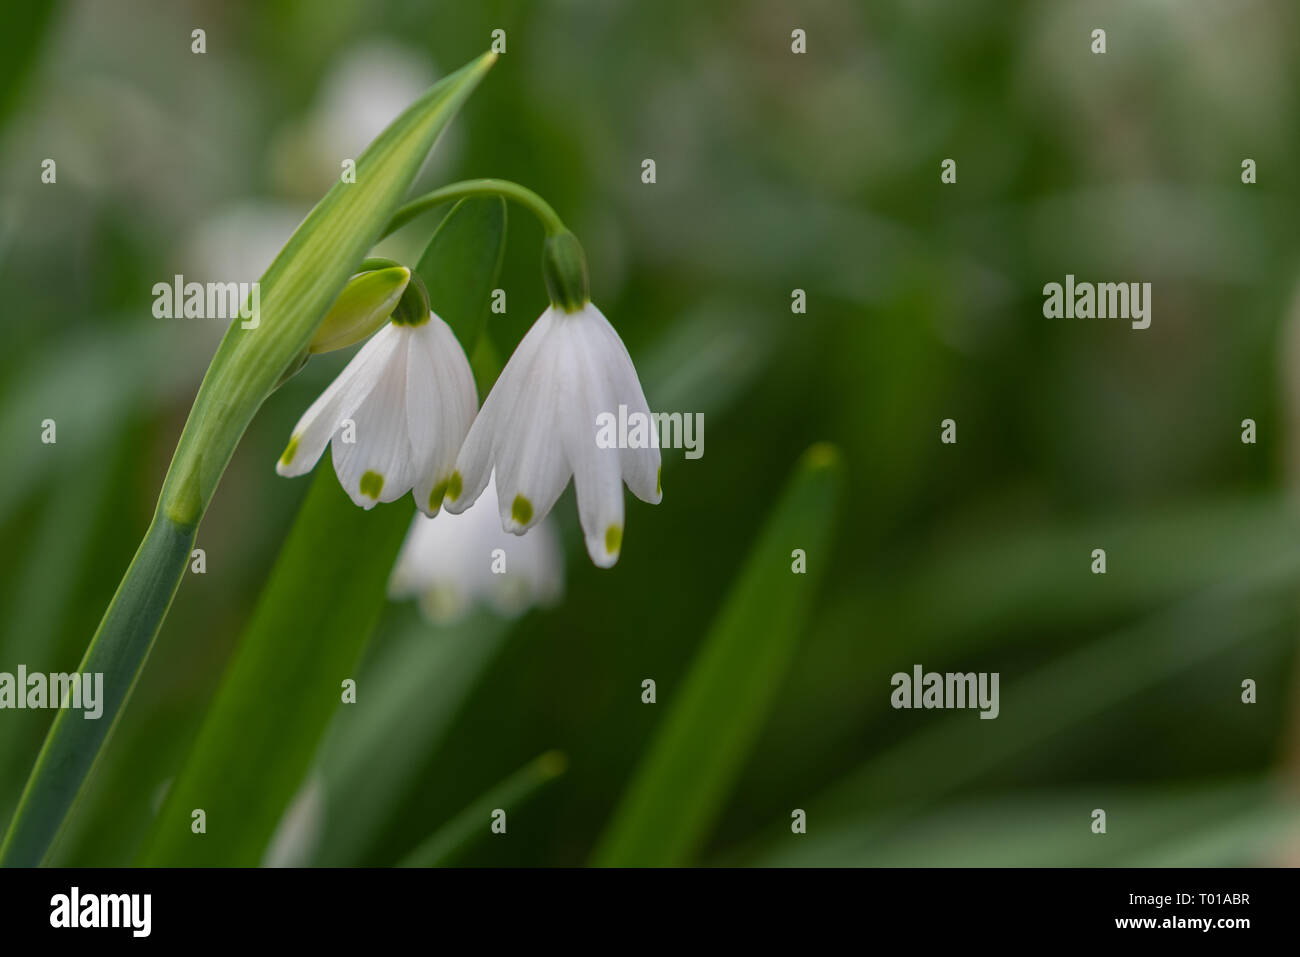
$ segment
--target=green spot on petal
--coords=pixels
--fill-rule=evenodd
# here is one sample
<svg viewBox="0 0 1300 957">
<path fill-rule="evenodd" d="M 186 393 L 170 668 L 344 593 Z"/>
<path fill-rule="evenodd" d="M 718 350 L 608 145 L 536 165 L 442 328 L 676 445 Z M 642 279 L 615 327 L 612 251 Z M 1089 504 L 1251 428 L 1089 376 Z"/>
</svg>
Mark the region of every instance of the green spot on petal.
<svg viewBox="0 0 1300 957">
<path fill-rule="evenodd" d="M 512 503 L 511 514 L 513 519 L 521 525 L 527 525 L 533 514 L 533 508 L 530 502 L 522 495 L 517 495 Z"/>
<path fill-rule="evenodd" d="M 610 525 L 607 529 L 605 536 L 605 546 L 607 553 L 612 555 L 618 553 L 621 547 L 621 543 L 622 531 L 620 526 L 614 525 Z"/>
<path fill-rule="evenodd" d="M 658 495 L 662 496 L 662 486 L 661 482 L 662 472 L 662 466 L 660 466 L 657 472 L 656 489 Z"/>
<path fill-rule="evenodd" d="M 463 489 L 463 481 L 458 471 L 454 471 L 446 484 L 445 497 L 449 500 L 453 502 L 458 499 Z"/>
<path fill-rule="evenodd" d="M 362 476 L 360 482 L 360 491 L 362 495 L 372 498 L 377 500 L 382 491 L 384 481 L 384 477 L 380 474 L 374 471 L 366 471 Z"/>
<path fill-rule="evenodd" d="M 443 480 L 435 485 L 429 497 L 428 507 L 430 511 L 437 511 L 440 507 L 447 493 L 450 484 L 450 480 Z"/>
<path fill-rule="evenodd" d="M 290 465 L 296 455 L 299 444 L 299 436 L 292 436 L 280 459 L 280 464 L 286 466 Z"/>
</svg>

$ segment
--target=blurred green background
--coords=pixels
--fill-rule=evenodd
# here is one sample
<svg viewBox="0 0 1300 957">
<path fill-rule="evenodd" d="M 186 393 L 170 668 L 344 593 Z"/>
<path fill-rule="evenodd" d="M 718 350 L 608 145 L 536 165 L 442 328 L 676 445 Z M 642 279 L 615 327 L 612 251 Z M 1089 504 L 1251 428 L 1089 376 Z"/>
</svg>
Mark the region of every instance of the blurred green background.
<svg viewBox="0 0 1300 957">
<path fill-rule="evenodd" d="M 1300 11 L 1289 1 L 691 3 L 344 1 L 173 2 L 114 0 L 17 8 L 0 50 L 0 448 L 0 670 L 73 671 L 148 522 L 171 451 L 223 323 L 153 319 L 151 286 L 162 280 L 255 280 L 340 168 L 427 85 L 489 47 L 491 30 L 505 29 L 508 49 L 431 156 L 421 186 L 477 175 L 515 179 L 546 196 L 585 244 L 595 299 L 629 345 L 652 408 L 705 413 L 704 458 L 665 452 L 662 505 L 629 501 L 623 557 L 611 572 L 592 568 L 583 551 L 571 490 L 556 507 L 569 559 L 565 601 L 509 623 L 482 612 L 451 628 L 427 625 L 410 602 L 388 606 L 358 672 L 358 705 L 341 705 L 311 764 L 278 862 L 397 864 L 470 809 L 447 863 L 549 865 L 592 861 L 630 786 L 658 787 L 662 824 L 708 804 L 686 777 L 647 782 L 642 764 L 687 684 L 741 733 L 698 722 L 687 734 L 722 789 L 680 862 L 728 864 L 1283 864 L 1300 854 L 1294 791 L 1300 756 L 1295 698 L 1300 597 L 1300 320 L 1296 97 L 1300 90 Z M 168 784 L 180 770 L 310 481 L 278 479 L 272 467 L 297 417 L 347 359 L 321 358 L 265 403 L 199 530 L 208 573 L 187 576 L 125 715 L 51 860 L 74 865 L 136 861 Z M 772 517 L 802 453 L 820 439 L 839 446 L 845 473 L 840 496 L 818 486 L 828 531 L 789 615 L 771 616 L 745 560 L 791 588 L 788 561 L 803 526 Z M 1000 672 L 1002 715 L 890 709 L 890 675 L 919 663 L 928 670 Z M 503 358 L 545 306 L 538 225 L 513 207 L 501 281 L 510 305 L 486 332 Z M 1152 282 L 1153 325 L 1044 319 L 1041 287 L 1069 273 L 1082 280 Z M 758 707 L 740 708 L 732 682 L 701 655 L 725 606 L 732 633 L 779 647 Z M 11 813 L 53 713 L 0 711 L 0 822 Z M 550 750 L 565 755 L 564 774 L 512 798 L 506 837 L 472 825 L 493 787 Z M 412 264 L 428 234 L 396 237 L 379 250 Z M 957 420 L 958 444 L 940 444 L 939 421 Z M 1090 833 L 1092 809 L 1107 809 L 1108 834 Z M 42 419 L 57 420 L 57 445 L 40 444 Z M 790 53 L 791 29 L 807 30 L 808 53 Z M 957 159 L 957 184 L 940 184 L 940 162 Z M 1258 162 L 1258 184 L 1242 185 L 1242 159 Z M 1107 29 L 1108 53 L 1089 52 L 1095 27 Z M 1096 547 L 1107 549 L 1107 575 L 1088 570 Z M 807 315 L 791 314 L 792 289 L 807 291 Z M 808 812 L 807 835 L 790 833 L 794 808 Z M 57 160 L 57 184 L 40 183 L 44 158 Z M 207 53 L 191 54 L 192 29 L 206 30 Z M 656 159 L 657 183 L 641 183 L 642 159 Z M 658 703 L 641 703 L 644 678 L 657 681 Z M 1258 443 L 1240 441 L 1244 418 L 1257 421 Z M 1245 678 L 1258 682 L 1258 703 L 1240 701 Z M 239 821 L 209 822 L 209 841 Z"/>
</svg>

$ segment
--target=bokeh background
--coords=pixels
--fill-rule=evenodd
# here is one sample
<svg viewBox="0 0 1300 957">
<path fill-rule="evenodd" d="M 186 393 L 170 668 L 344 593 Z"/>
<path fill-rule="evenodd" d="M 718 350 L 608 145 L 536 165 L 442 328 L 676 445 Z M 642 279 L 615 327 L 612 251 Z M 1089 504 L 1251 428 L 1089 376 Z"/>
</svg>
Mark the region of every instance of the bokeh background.
<svg viewBox="0 0 1300 957">
<path fill-rule="evenodd" d="M 550 865 L 589 861 L 802 452 L 819 439 L 841 448 L 846 479 L 813 600 L 784 674 L 693 861 L 702 864 L 1282 864 L 1296 853 L 1296 646 L 1300 628 L 1300 318 L 1296 96 L 1300 91 L 1300 10 L 1286 0 L 704 3 L 291 0 L 187 2 L 84 1 L 16 5 L 0 41 L 0 449 L 0 670 L 73 670 L 146 526 L 174 445 L 222 323 L 153 319 L 151 286 L 180 272 L 188 279 L 255 280 L 340 168 L 427 85 L 486 49 L 493 29 L 507 30 L 507 51 L 440 143 L 419 181 L 427 187 L 470 175 L 515 178 L 548 198 L 586 245 L 595 299 L 624 336 L 653 407 L 705 413 L 704 458 L 666 452 L 661 506 L 629 502 L 623 558 L 612 572 L 593 569 L 582 550 L 571 490 L 556 509 L 569 560 L 564 602 L 508 622 L 480 612 L 454 627 L 431 627 L 410 602 L 389 605 L 358 672 L 363 702 L 337 717 L 313 759 L 279 862 L 393 864 L 539 753 L 563 752 L 566 772 L 511 809 L 509 837 L 466 838 L 452 863 Z M 52 859 L 67 864 L 131 864 L 193 741 L 309 482 L 278 479 L 272 467 L 296 418 L 347 359 L 320 359 L 266 402 L 229 469 L 200 532 L 208 573 L 187 577 L 120 726 Z M 928 670 L 1000 672 L 1001 717 L 890 709 L 890 676 L 919 662 Z M 1041 287 L 1065 277 L 1153 283 L 1153 325 L 1043 319 Z M 513 207 L 502 284 L 510 310 L 488 320 L 488 337 L 505 356 L 544 306 L 537 224 Z M 0 821 L 10 816 L 52 712 L 0 712 Z M 410 262 L 420 240 L 400 237 L 381 251 Z M 957 420 L 958 444 L 940 444 L 939 421 Z M 1090 833 L 1092 809 L 1108 810 L 1108 834 Z M 793 808 L 808 811 L 808 834 L 790 834 Z M 807 30 L 808 54 L 791 54 L 791 29 Z M 43 158 L 57 159 L 57 185 L 39 182 Z M 940 184 L 940 162 L 957 159 L 958 183 Z M 44 418 L 57 419 L 58 444 L 40 444 Z M 792 289 L 807 290 L 807 315 L 791 315 Z M 1089 573 L 1095 547 L 1107 549 L 1108 573 Z M 1108 53 L 1089 52 L 1095 27 L 1107 29 Z M 1258 162 L 1258 184 L 1241 183 L 1242 159 Z M 645 677 L 658 681 L 658 704 L 640 702 Z M 206 29 L 207 54 L 189 52 L 194 27 Z M 641 183 L 642 159 L 656 159 L 657 183 Z M 1244 679 L 1258 682 L 1258 703 L 1241 702 Z M 1241 442 L 1244 418 L 1257 422 L 1258 443 Z"/>
</svg>

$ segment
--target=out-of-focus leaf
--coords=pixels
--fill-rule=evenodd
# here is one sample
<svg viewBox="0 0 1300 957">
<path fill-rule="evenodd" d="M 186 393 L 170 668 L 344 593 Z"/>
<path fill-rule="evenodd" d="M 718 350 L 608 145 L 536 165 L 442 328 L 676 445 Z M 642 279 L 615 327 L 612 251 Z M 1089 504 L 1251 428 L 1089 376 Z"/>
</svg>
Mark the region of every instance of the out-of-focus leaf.
<svg viewBox="0 0 1300 957">
<path fill-rule="evenodd" d="M 818 581 L 825 569 L 842 475 L 838 453 L 831 446 L 817 445 L 804 456 L 782 498 L 774 508 L 716 622 L 712 626 L 681 690 L 658 689 L 670 709 L 594 856 L 595 863 L 609 866 L 677 865 L 689 862 L 707 836 L 762 724 L 802 633 Z M 794 574 L 794 551 L 803 550 L 807 573 Z"/>
<path fill-rule="evenodd" d="M 5 121 L 16 103 L 28 70 L 44 46 L 44 35 L 62 4 L 55 0 L 48 0 L 42 3 L 17 5 L 6 11 L 5 29 L 0 32 L 0 122 Z"/>
<path fill-rule="evenodd" d="M 967 710 L 952 714 L 883 752 L 808 806 L 808 816 L 837 826 L 812 829 L 793 843 L 785 836 L 765 842 L 758 863 L 802 865 L 860 851 L 889 827 L 1028 748 L 1094 716 L 1168 677 L 1229 647 L 1277 626 L 1292 614 L 1285 599 L 1300 577 L 1300 555 L 1294 553 L 1245 580 L 1231 583 L 1056 660 L 1017 682 L 1001 682 L 999 718 L 986 722 Z M 876 823 L 856 831 L 850 847 L 848 821 L 869 819 Z"/>
<path fill-rule="evenodd" d="M 434 630 L 420 622 L 387 644 L 363 673 L 361 682 L 367 691 L 354 707 L 338 712 L 323 744 L 319 761 L 325 818 L 324 833 L 315 863 L 329 865 L 380 863 L 366 859 L 368 849 L 410 791 L 413 776 L 426 765 L 467 698 L 508 637 L 510 623 L 481 613 L 454 627 Z"/>
<path fill-rule="evenodd" d="M 541 755 L 493 788 L 429 837 L 399 864 L 403 867 L 432 867 L 450 865 L 470 845 L 490 833 L 494 812 L 499 809 L 505 812 L 507 822 L 514 811 L 542 788 L 564 772 L 567 762 L 563 753 L 552 751 Z"/>
<path fill-rule="evenodd" d="M 1 523 L 55 472 L 84 472 L 102 446 L 102 439 L 119 431 L 127 414 L 141 402 L 159 405 L 178 396 L 182 387 L 192 388 L 192 378 L 203 370 L 194 354 L 178 351 L 168 331 L 155 326 L 117 324 L 120 328 L 113 335 L 64 339 L 27 363 L 21 376 L 7 384 L 0 407 L 0 446 L 15 449 L 36 446 L 41 454 L 13 456 L 6 463 L 4 483 L 0 483 L 0 519 Z M 56 420 L 57 442 L 49 446 L 38 445 L 42 423 L 47 417 Z"/>
<path fill-rule="evenodd" d="M 256 866 L 284 810 L 305 773 L 330 717 L 341 707 L 343 681 L 355 678 L 360 654 L 383 607 L 388 573 L 413 512 L 409 499 L 365 511 L 351 502 L 327 464 L 317 469 L 307 497 L 185 765 L 169 793 L 141 861 L 148 865 Z M 207 834 L 191 832 L 191 813 L 201 807 L 207 816 Z"/>
<path fill-rule="evenodd" d="M 1032 792 L 946 807 L 901 825 L 873 828 L 867 820 L 847 827 L 817 822 L 816 827 L 828 831 L 819 858 L 804 862 L 819 866 L 924 867 L 1077 866 L 1130 866 L 1138 863 L 1177 859 L 1185 866 L 1217 866 L 1267 863 L 1260 837 L 1277 839 L 1300 830 L 1293 806 L 1288 815 L 1270 801 L 1265 781 L 1254 780 L 1134 789 L 1109 785 L 1060 793 Z M 1094 808 L 1106 811 L 1106 833 L 1092 831 Z M 867 828 L 874 836 L 869 842 L 860 839 Z"/>
<path fill-rule="evenodd" d="M 30 672 L 58 672 L 74 666 L 76 662 L 60 660 L 57 639 L 70 608 L 62 597 L 75 581 L 81 566 L 90 560 L 83 551 L 82 532 L 93 524 L 94 516 L 106 502 L 112 475 L 110 468 L 87 473 L 77 469 L 62 475 L 43 511 L 34 542 L 28 547 L 26 573 L 14 582 L 14 609 L 0 638 L 0 660 L 10 663 L 5 670 L 13 671 L 13 663 L 25 664 Z M 8 712 L 0 739 L 0 821 L 6 821 L 19 796 L 19 789 L 39 746 L 41 733 L 52 717 L 46 709 Z"/>
</svg>

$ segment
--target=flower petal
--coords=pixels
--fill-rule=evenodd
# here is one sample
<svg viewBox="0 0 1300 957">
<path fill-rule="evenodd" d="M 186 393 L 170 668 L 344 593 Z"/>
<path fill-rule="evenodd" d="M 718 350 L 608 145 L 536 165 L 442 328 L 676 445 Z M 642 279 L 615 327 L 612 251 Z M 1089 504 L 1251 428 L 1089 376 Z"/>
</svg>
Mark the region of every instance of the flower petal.
<svg viewBox="0 0 1300 957">
<path fill-rule="evenodd" d="M 629 353 L 616 331 L 594 305 L 589 304 L 587 308 L 599 319 L 594 324 L 603 343 L 604 359 L 601 365 L 610 389 L 618 404 L 626 405 L 629 418 L 634 414 L 641 414 L 649 425 L 649 445 L 638 448 L 625 448 L 620 450 L 620 463 L 624 480 L 629 488 L 640 500 L 652 504 L 658 504 L 662 498 L 660 483 L 661 457 L 658 431 Z"/>
<path fill-rule="evenodd" d="M 343 418 L 348 417 L 372 390 L 397 344 L 390 325 L 371 338 L 300 418 L 292 431 L 290 441 L 276 466 L 277 474 L 293 477 L 311 471 Z"/>
<path fill-rule="evenodd" d="M 604 373 L 604 365 L 609 359 L 607 340 L 592 335 L 595 326 L 575 324 L 566 344 L 573 363 L 571 376 L 573 410 L 559 425 L 567 457 L 573 468 L 579 518 L 589 556 L 598 567 L 610 567 L 617 562 L 621 549 L 624 515 L 623 484 L 619 448 L 600 448 L 596 443 L 595 424 L 597 413 L 618 407 L 610 383 Z"/>
<path fill-rule="evenodd" d="M 517 420 L 518 412 L 527 407 L 531 399 L 531 378 L 541 358 L 544 345 L 552 328 L 553 310 L 547 309 L 527 332 L 505 366 L 473 422 L 457 457 L 452 482 L 444 504 L 450 513 L 459 514 L 475 502 L 482 493 L 495 466 L 499 451 L 508 448 L 521 437 Z"/>
<path fill-rule="evenodd" d="M 527 391 L 527 401 L 520 404 L 511 418 L 509 442 L 501 445 L 496 469 L 501 527 L 508 532 L 521 536 L 548 514 L 567 484 L 572 472 L 557 425 L 572 413 L 573 363 L 563 342 L 548 343 L 548 355 L 535 365 Z M 549 334 L 558 340 L 564 333 L 557 328 Z"/>
<path fill-rule="evenodd" d="M 435 314 L 431 314 L 430 321 L 412 330 L 407 366 L 406 403 L 407 426 L 416 466 L 413 494 L 418 508 L 427 515 L 435 515 L 441 507 L 459 451 L 471 426 L 478 408 L 477 393 L 469 363 L 451 328 Z"/>
<path fill-rule="evenodd" d="M 356 505 L 369 509 L 378 502 L 391 502 L 410 491 L 415 475 L 415 468 L 405 415 L 407 364 L 410 330 L 394 326 L 400 338 L 371 391 L 351 415 L 355 428 L 355 442 L 345 442 L 346 434 L 336 437 L 332 444 L 333 461 L 340 483 Z"/>
</svg>

